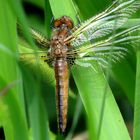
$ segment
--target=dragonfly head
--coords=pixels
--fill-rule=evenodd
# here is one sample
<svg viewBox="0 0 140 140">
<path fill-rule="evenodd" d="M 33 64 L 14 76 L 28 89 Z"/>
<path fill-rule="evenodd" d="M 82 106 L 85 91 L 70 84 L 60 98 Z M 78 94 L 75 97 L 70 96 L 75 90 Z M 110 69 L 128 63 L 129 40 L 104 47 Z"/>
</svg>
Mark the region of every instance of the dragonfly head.
<svg viewBox="0 0 140 140">
<path fill-rule="evenodd" d="M 73 27 L 73 22 L 70 18 L 66 16 L 62 16 L 61 18 L 55 20 L 54 23 L 54 27 L 57 28 L 62 28 L 60 27 L 65 25 L 68 29 L 72 29 Z"/>
</svg>

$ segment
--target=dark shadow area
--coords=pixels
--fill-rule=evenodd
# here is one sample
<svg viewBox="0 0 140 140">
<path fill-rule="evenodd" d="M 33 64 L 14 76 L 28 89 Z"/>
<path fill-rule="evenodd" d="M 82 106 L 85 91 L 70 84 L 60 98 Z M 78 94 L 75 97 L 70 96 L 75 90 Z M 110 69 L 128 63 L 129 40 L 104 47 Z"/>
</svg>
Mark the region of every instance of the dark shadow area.
<svg viewBox="0 0 140 140">
<path fill-rule="evenodd" d="M 44 20 L 44 11 L 40 8 L 32 4 L 27 2 L 23 2 L 23 6 L 26 14 L 28 14 L 28 16 L 31 14 L 33 14 L 39 17 L 41 19 L 39 20 Z"/>
<path fill-rule="evenodd" d="M 0 140 L 5 140 L 5 138 L 4 131 L 2 127 L 0 127 Z"/>
</svg>

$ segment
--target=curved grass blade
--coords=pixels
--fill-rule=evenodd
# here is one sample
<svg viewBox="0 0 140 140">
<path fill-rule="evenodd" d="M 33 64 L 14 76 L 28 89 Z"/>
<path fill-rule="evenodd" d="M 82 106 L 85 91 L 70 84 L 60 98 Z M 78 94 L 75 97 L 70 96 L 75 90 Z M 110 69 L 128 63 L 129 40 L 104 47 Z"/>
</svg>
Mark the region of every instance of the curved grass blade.
<svg viewBox="0 0 140 140">
<path fill-rule="evenodd" d="M 3 1 L 0 5 L 0 16 L 1 20 L 0 25 L 0 41 L 1 45 L 0 50 L 1 59 L 0 68 L 1 66 L 0 73 L 0 89 L 5 87 L 14 81 L 18 80 L 18 78 L 20 79 L 19 75 L 18 74 L 17 55 L 17 50 L 16 46 L 17 42 L 16 29 L 16 18 L 12 11 L 12 10 L 9 4 L 9 1 Z M 12 139 L 17 140 L 21 139 L 22 140 L 27 140 L 29 139 L 28 135 L 28 131 L 26 121 L 24 109 L 24 103 L 20 100 L 20 96 L 23 93 L 19 93 L 20 89 L 22 92 L 22 90 L 19 83 L 17 84 L 11 88 L 7 89 L 7 93 L 4 93 L 0 100 L 2 101 L 3 107 L 7 107 L 6 108 L 3 115 L 0 116 L 2 117 L 0 120 L 3 120 L 4 129 L 5 133 L 5 137 L 10 140 Z M 1 49 L 4 48 L 6 49 Z"/>
<path fill-rule="evenodd" d="M 140 99 L 139 101 L 140 97 L 140 49 L 138 49 L 137 54 L 137 65 L 136 74 L 136 78 L 135 93 L 135 97 L 134 112 L 134 127 L 133 136 L 134 138 L 132 139 L 137 140 L 140 138 L 139 130 L 140 128 L 140 121 L 139 123 L 140 117 L 140 110 L 139 112 L 140 108 L 140 103 L 139 105 Z M 138 45 L 139 47 L 139 44 Z"/>
<path fill-rule="evenodd" d="M 7 140 L 14 140 L 25 139 L 29 140 L 29 135 L 28 133 L 26 121 L 24 116 L 23 111 L 20 104 L 18 99 L 14 94 L 11 89 L 16 88 L 14 87 L 18 85 L 14 85 L 11 82 L 11 87 L 9 84 L 9 86 L 7 85 L 5 92 L 0 99 L 1 105 L 2 103 L 1 110 L 2 114 L 0 116 L 0 122 L 1 120 L 4 128 L 5 136 Z M 2 78 L 0 78 L 1 84 L 1 85 L 5 85 L 5 84 Z M 21 137 L 22 135 L 22 139 Z"/>
<path fill-rule="evenodd" d="M 140 83 L 140 45 L 138 42 L 137 47 L 139 49 L 135 49 L 137 50 L 136 55 L 136 60 L 137 58 L 136 65 L 136 76 L 135 87 L 134 102 L 135 100 L 134 107 L 134 121 L 133 136 L 133 140 L 138 140 L 140 137 L 139 131 L 140 127 L 140 110 L 139 112 L 140 108 L 140 103 L 139 105 L 140 100 L 139 102 L 140 96 L 140 85 L 139 87 Z M 140 24 L 140 19 L 139 17 L 140 13 L 140 9 L 138 15 L 137 13 L 138 18 L 137 21 L 139 21 Z M 140 32 L 137 33 L 140 34 Z"/>
<path fill-rule="evenodd" d="M 43 101 L 40 94 L 37 92 L 40 92 L 39 88 L 41 87 L 37 86 L 37 82 L 36 84 L 34 79 L 34 81 L 29 81 L 32 79 L 28 79 L 30 80 L 26 81 L 25 88 L 26 90 L 30 84 L 30 86 L 28 90 L 25 91 L 30 91 L 29 92 L 28 96 L 27 96 L 27 92 L 25 92 L 26 97 L 27 97 L 29 98 L 25 100 L 25 101 L 27 105 L 27 110 L 29 114 L 30 127 L 32 131 L 31 136 L 31 138 L 35 140 L 35 139 L 40 140 L 49 139 L 48 121 L 47 118 L 45 107 L 43 103 Z M 28 30 L 27 21 L 21 5 L 20 1 L 9 0 L 9 4 L 11 7 L 13 11 L 13 12 L 20 22 L 21 24 L 22 22 L 23 33 L 24 31 L 25 35 L 26 38 L 34 49 L 35 49 L 34 44 L 29 34 Z M 25 73 L 23 66 L 23 70 L 21 69 L 23 75 L 21 76 L 25 76 L 21 79 L 25 79 L 27 75 L 27 73 Z M 31 76 L 27 76 L 29 77 L 33 77 L 32 73 Z M 33 89 L 31 88 L 35 89 L 32 91 L 29 89 Z M 32 98 L 33 102 L 29 102 L 31 101 Z M 33 96 L 33 92 L 35 93 Z M 34 90 L 35 90 L 37 91 L 34 92 Z M 24 140 L 26 139 L 25 137 Z"/>
</svg>

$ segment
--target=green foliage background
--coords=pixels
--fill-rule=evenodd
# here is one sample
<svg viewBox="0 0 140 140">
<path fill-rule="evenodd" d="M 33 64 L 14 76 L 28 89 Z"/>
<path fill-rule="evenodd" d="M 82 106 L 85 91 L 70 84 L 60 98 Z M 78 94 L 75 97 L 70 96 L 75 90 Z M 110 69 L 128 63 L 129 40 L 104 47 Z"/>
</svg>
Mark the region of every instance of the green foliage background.
<svg viewBox="0 0 140 140">
<path fill-rule="evenodd" d="M 54 73 L 52 69 L 48 67 L 48 65 L 39 60 L 35 61 L 31 59 L 24 62 L 19 61 L 19 47 L 23 47 L 18 40 L 16 28 L 16 23 L 17 19 L 22 24 L 24 35 L 33 50 L 38 50 L 32 40 L 28 31 L 28 26 L 34 27 L 36 29 L 41 31 L 49 37 L 51 36 L 50 22 L 53 14 L 55 18 L 65 15 L 70 16 L 76 25 L 77 23 L 76 15 L 80 15 L 81 21 L 83 21 L 105 9 L 111 2 L 111 0 L 76 0 L 72 2 L 71 0 L 52 0 L 48 1 L 40 0 L 26 0 L 20 1 L 10 0 L 4 1 L 0 0 L 0 125 L 4 130 L 6 140 L 26 140 L 30 139 L 37 140 L 69 139 L 76 134 L 84 131 L 88 131 L 89 139 L 94 140 L 121 140 L 129 140 L 131 139 L 128 133 L 127 128 L 124 122 L 131 114 L 131 111 L 126 112 L 123 119 L 117 105 L 115 98 L 122 102 L 122 106 L 123 110 L 134 110 L 134 140 L 139 140 L 139 119 L 139 108 L 139 95 L 140 97 L 139 82 L 140 80 L 139 75 L 140 61 L 139 44 L 136 45 L 138 49 L 134 50 L 132 49 L 131 53 L 122 61 L 106 71 L 106 77 L 98 65 L 99 64 L 93 63 L 98 72 L 93 70 L 76 66 L 71 69 L 70 80 L 70 93 L 69 102 L 68 125 L 65 138 L 61 137 L 57 134 L 57 127 L 55 105 L 55 88 Z M 140 11 L 133 17 L 136 19 L 132 19 L 123 27 L 132 27 L 136 22 L 140 23 L 139 15 Z M 28 48 L 20 51 L 32 51 Z M 130 117 L 130 122 L 133 122 L 132 118 Z"/>
</svg>

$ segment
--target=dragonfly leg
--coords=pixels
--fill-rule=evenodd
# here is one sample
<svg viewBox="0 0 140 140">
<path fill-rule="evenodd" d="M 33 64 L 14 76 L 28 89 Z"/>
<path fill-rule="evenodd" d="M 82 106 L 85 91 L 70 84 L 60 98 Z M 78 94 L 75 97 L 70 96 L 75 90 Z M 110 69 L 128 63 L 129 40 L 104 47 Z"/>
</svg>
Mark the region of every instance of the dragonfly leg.
<svg viewBox="0 0 140 140">
<path fill-rule="evenodd" d="M 75 58 L 67 58 L 68 65 L 71 67 L 73 64 L 74 66 L 75 60 Z"/>
<path fill-rule="evenodd" d="M 51 19 L 50 23 L 50 27 L 53 31 L 54 28 L 54 24 L 53 26 L 54 22 L 54 15 Z"/>
</svg>

